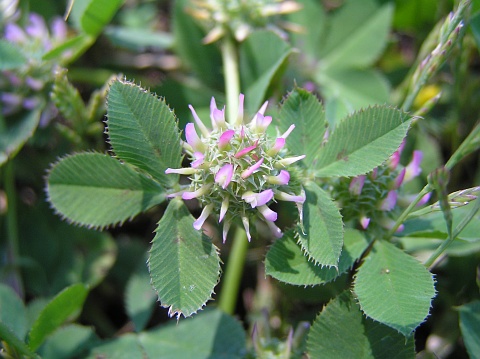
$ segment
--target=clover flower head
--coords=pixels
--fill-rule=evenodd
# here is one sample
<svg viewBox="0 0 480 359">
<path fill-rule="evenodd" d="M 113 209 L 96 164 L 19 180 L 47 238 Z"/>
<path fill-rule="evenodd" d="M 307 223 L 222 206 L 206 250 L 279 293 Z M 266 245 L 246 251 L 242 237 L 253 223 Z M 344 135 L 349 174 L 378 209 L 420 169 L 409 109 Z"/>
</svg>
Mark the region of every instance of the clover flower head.
<svg viewBox="0 0 480 359">
<path fill-rule="evenodd" d="M 192 161 L 190 167 L 166 170 L 167 174 L 172 173 L 190 175 L 191 182 L 187 190 L 170 194 L 170 197 L 181 196 L 184 200 L 197 199 L 203 207 L 200 217 L 193 223 L 196 230 L 200 229 L 209 215 L 215 214 L 223 225 L 223 240 L 225 241 L 232 222 L 241 222 L 245 229 L 249 240 L 251 239 L 250 228 L 251 221 L 257 219 L 265 223 L 275 237 L 279 237 L 283 234 L 275 224 L 279 215 L 269 207 L 276 201 L 287 201 L 296 203 L 301 217 L 305 195 L 297 175 L 294 164 L 306 156 L 286 156 L 285 140 L 294 129 L 293 125 L 283 134 L 275 138 L 267 136 L 266 131 L 273 118 L 264 115 L 268 103 L 264 104 L 251 121 L 245 124 L 243 120 L 243 108 L 244 96 L 240 94 L 238 116 L 234 124 L 225 122 L 225 109 L 218 109 L 213 97 L 210 106 L 210 116 L 212 129 L 208 129 L 198 116 L 194 108 L 190 106 L 195 123 L 188 123 L 185 128 L 185 140 L 183 148 Z"/>
<path fill-rule="evenodd" d="M 297 31 L 301 31 L 300 26 L 283 21 L 274 22 L 271 18 L 284 14 L 292 13 L 301 9 L 301 4 L 293 0 L 234 0 L 230 1 L 216 0 L 191 0 L 187 11 L 203 25 L 207 29 L 208 33 L 204 39 L 204 43 L 211 43 L 218 40 L 228 32 L 232 33 L 237 41 L 243 41 L 255 28 L 269 28 L 275 31 L 282 37 L 287 37 L 284 30 Z"/>
<path fill-rule="evenodd" d="M 373 226 L 389 230 L 393 224 L 394 213 L 398 212 L 400 208 L 408 206 L 415 197 L 404 193 L 402 185 L 416 177 L 422 172 L 420 166 L 423 155 L 421 151 L 414 151 L 412 161 L 406 166 L 402 166 L 399 161 L 405 144 L 402 143 L 399 148 L 384 165 L 377 167 L 367 174 L 351 178 L 338 179 L 332 184 L 333 196 L 342 206 L 342 213 L 345 222 L 352 221 L 356 222 L 360 228 L 365 230 Z M 422 198 L 419 205 L 425 204 L 429 199 L 429 195 Z M 398 231 L 402 230 L 402 225 Z"/>
</svg>

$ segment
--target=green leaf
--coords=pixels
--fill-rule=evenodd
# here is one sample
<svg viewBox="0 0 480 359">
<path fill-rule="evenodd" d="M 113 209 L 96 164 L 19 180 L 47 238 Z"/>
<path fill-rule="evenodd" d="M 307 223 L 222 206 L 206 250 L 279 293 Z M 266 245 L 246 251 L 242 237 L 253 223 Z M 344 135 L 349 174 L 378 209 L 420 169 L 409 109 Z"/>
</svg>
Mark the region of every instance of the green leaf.
<svg viewBox="0 0 480 359">
<path fill-rule="evenodd" d="M 218 281 L 220 273 L 220 260 L 216 248 L 205 234 L 193 228 L 194 219 L 180 199 L 175 199 L 170 202 L 164 215 L 158 224 L 150 253 L 149 264 L 152 285 L 157 292 L 162 306 L 169 307 L 169 315 L 189 317 L 203 307 L 211 297 L 214 288 Z"/>
<path fill-rule="evenodd" d="M 385 77 L 379 72 L 373 69 L 367 69 L 363 70 L 355 69 L 344 69 L 336 71 L 335 69 L 322 72 L 318 72 L 315 76 L 316 83 L 320 84 L 322 94 L 324 98 L 326 114 L 328 121 L 332 128 L 341 120 L 356 110 L 377 104 L 389 103 L 389 93 L 390 87 Z"/>
<path fill-rule="evenodd" d="M 442 239 L 446 238 L 447 228 L 443 214 L 440 210 L 438 203 L 436 203 L 426 208 L 430 208 L 431 212 L 427 213 L 422 210 L 419 211 L 419 215 L 414 218 L 407 220 L 403 231 L 399 233 L 400 236 L 425 237 L 439 238 Z M 480 234 L 480 213 L 477 213 L 464 229 L 458 235 L 457 239 L 469 242 L 474 242 L 479 240 L 478 232 Z M 454 209 L 452 210 L 453 220 L 453 228 L 456 228 L 462 221 L 473 209 L 475 205 L 474 201 L 470 200 L 468 204 L 458 207 L 458 202 L 455 201 L 455 195 L 450 198 L 450 204 Z M 460 203 L 463 201 L 459 198 Z"/>
<path fill-rule="evenodd" d="M 299 229 L 299 242 L 309 259 L 314 261 L 316 265 L 331 267 L 329 266 L 337 267 L 343 243 L 343 224 L 341 216 L 338 209 L 333 201 L 324 190 L 314 183 L 310 182 L 305 186 L 306 196 L 306 200 L 304 204 L 303 222 L 304 230 Z"/>
<path fill-rule="evenodd" d="M 0 321 L 0 339 L 4 342 L 8 343 L 12 347 L 19 353 L 33 358 L 39 358 L 39 356 L 32 352 L 24 342 L 16 336 L 14 332 L 7 325 Z"/>
<path fill-rule="evenodd" d="M 16 69 L 26 64 L 27 60 L 20 49 L 13 44 L 9 42 L 4 39 L 0 39 L 0 71 Z"/>
<path fill-rule="evenodd" d="M 72 324 L 61 328 L 50 336 L 45 342 L 44 346 L 42 347 L 41 354 L 44 358 L 66 359 L 83 357 L 94 344 L 99 341 L 98 336 L 94 333 L 93 328 Z"/>
<path fill-rule="evenodd" d="M 289 34 L 292 44 L 297 48 L 301 49 L 302 55 L 308 56 L 308 63 L 316 63 L 320 56 L 325 40 L 325 32 L 327 28 L 327 17 L 325 12 L 321 3 L 315 0 L 300 0 L 296 2 L 301 3 L 302 7 L 300 10 L 288 15 L 288 20 L 293 23 L 303 26 L 306 30 L 301 32 L 293 32 Z"/>
<path fill-rule="evenodd" d="M 147 324 L 155 308 L 156 299 L 156 295 L 150 283 L 150 278 L 147 266 L 144 261 L 141 261 L 137 267 L 136 271 L 131 276 L 127 284 L 125 295 L 126 311 L 129 317 L 132 321 L 135 327 L 135 331 L 139 332 L 143 330 Z"/>
<path fill-rule="evenodd" d="M 164 192 L 160 185 L 110 156 L 97 153 L 83 153 L 66 157 L 52 167 L 48 177 L 47 190 L 50 202 L 60 214 L 75 223 L 92 227 L 102 227 L 122 222 L 155 205 L 162 202 L 165 198 Z"/>
<path fill-rule="evenodd" d="M 101 33 L 103 29 L 111 20 L 124 1 L 125 0 L 75 0 L 71 14 L 71 18 L 72 18 L 77 27 L 81 28 L 86 34 L 96 37 Z"/>
<path fill-rule="evenodd" d="M 404 337 L 390 328 L 364 317 L 350 293 L 343 292 L 324 307 L 314 322 L 308 335 L 307 344 L 307 351 L 310 357 L 315 358 L 335 359 L 340 358 L 370 358 L 374 359 L 389 358 L 395 359 L 408 358 L 413 358 L 415 354 L 413 337 L 406 342 Z"/>
<path fill-rule="evenodd" d="M 93 348 L 87 359 L 100 359 L 98 358 L 107 359 L 152 359 L 157 358 L 147 356 L 143 347 L 141 344 L 137 335 L 129 333 L 112 340 L 107 341 Z"/>
<path fill-rule="evenodd" d="M 406 114 L 396 109 L 377 106 L 356 112 L 342 121 L 330 136 L 325 146 L 321 149 L 316 166 L 318 177 L 339 176 L 354 176 L 367 173 L 387 160 L 399 147 L 407 132 L 412 119 Z"/>
<path fill-rule="evenodd" d="M 23 339 L 27 331 L 27 319 L 24 305 L 20 297 L 8 286 L 0 283 L 0 322 L 9 328 L 16 337 Z"/>
<path fill-rule="evenodd" d="M 368 246 L 369 242 L 361 232 L 350 229 L 346 229 L 344 237 L 344 246 L 341 253 L 338 265 L 338 269 L 317 266 L 313 263 L 305 256 L 300 247 L 295 241 L 293 231 L 286 232 L 283 237 L 275 241 L 267 253 L 265 263 L 265 268 L 266 274 L 271 276 L 278 280 L 289 284 L 298 285 L 317 285 L 326 283 L 333 280 L 351 268 Z"/>
<path fill-rule="evenodd" d="M 280 132 L 285 132 L 292 124 L 296 125 L 294 131 L 288 136 L 286 141 L 288 149 L 292 154 L 297 155 L 305 154 L 306 156 L 302 163 L 309 167 L 313 165 L 317 158 L 326 129 L 326 121 L 323 107 L 316 97 L 307 91 L 299 88 L 294 89 L 283 103 L 279 116 L 280 120 Z"/>
<path fill-rule="evenodd" d="M 71 38 L 60 44 L 44 54 L 42 57 L 43 61 L 55 60 L 65 64 L 62 60 L 61 56 L 67 52 L 71 52 L 67 58 L 68 62 L 72 62 L 85 52 L 88 48 L 92 46 L 95 41 L 95 37 L 87 34 L 80 34 Z"/>
<path fill-rule="evenodd" d="M 16 122 L 5 129 L 0 129 L 0 166 L 15 156 L 25 143 L 34 133 L 38 125 L 40 118 L 40 111 L 31 111 L 23 114 L 21 118 L 16 120 Z"/>
<path fill-rule="evenodd" d="M 28 344 L 31 350 L 35 351 L 44 341 L 47 337 L 67 320 L 73 316 L 77 316 L 81 310 L 85 299 L 88 293 L 88 288 L 82 284 L 76 284 L 66 288 L 51 300 L 41 312 L 32 327 L 29 334 L 29 342 Z"/>
<path fill-rule="evenodd" d="M 429 313 L 431 302 L 435 294 L 433 275 L 420 263 L 412 257 L 388 242 L 382 241 L 376 241 L 370 254 L 366 257 L 355 278 L 354 289 L 361 307 L 365 314 L 375 320 L 397 330 L 405 336 L 409 336 L 425 319 Z"/>
<path fill-rule="evenodd" d="M 205 34 L 195 22 L 192 16 L 186 10 L 189 4 L 189 0 L 178 0 L 174 2 L 173 13 L 173 30 L 174 36 L 175 52 L 180 58 L 183 63 L 194 72 L 204 85 L 216 89 L 223 89 L 223 80 L 221 54 L 216 43 L 207 45 L 202 43 Z"/>
<path fill-rule="evenodd" d="M 113 45 L 123 47 L 135 51 L 144 51 L 153 49 L 158 50 L 163 50 L 171 48 L 173 44 L 173 39 L 171 33 L 154 31 L 146 28 L 138 28 L 118 26 L 108 26 L 105 30 L 105 36 L 107 36 Z"/>
<path fill-rule="evenodd" d="M 240 74 L 241 74 L 242 88 L 245 88 L 246 108 L 248 113 L 252 114 L 257 112 L 265 98 L 269 87 L 274 77 L 278 72 L 288 56 L 292 53 L 292 49 L 288 44 L 275 34 L 269 31 L 256 31 L 249 36 L 241 45 L 239 50 Z"/>
<path fill-rule="evenodd" d="M 179 323 L 172 323 L 169 325 L 153 331 L 145 332 L 139 335 L 139 339 L 143 346 L 148 357 L 153 358 L 172 359 L 185 358 L 206 359 L 211 358 L 234 359 L 245 358 L 246 351 L 245 344 L 246 340 L 245 332 L 240 323 L 235 319 L 219 310 L 210 310 L 200 314 L 195 318 L 184 320 Z"/>
<path fill-rule="evenodd" d="M 332 17 L 330 31 L 325 45 L 321 63 L 322 68 L 359 68 L 372 65 L 378 58 L 383 51 L 387 43 L 393 11 L 393 4 L 387 3 L 381 7 L 378 7 L 373 0 L 359 2 L 350 0 L 345 3 Z"/>
<path fill-rule="evenodd" d="M 459 322 L 462 335 L 464 343 L 470 358 L 478 358 L 480 351 L 480 301 L 477 300 L 470 303 L 462 305 L 458 308 L 459 312 Z"/>
<path fill-rule="evenodd" d="M 180 136 L 175 116 L 164 101 L 133 83 L 123 82 L 116 80 L 111 85 L 108 96 L 108 135 L 114 151 L 121 159 L 145 171 L 165 187 L 173 187 L 178 181 L 178 175 L 164 174 L 167 168 L 180 168 L 182 149 L 180 143 Z"/>
</svg>

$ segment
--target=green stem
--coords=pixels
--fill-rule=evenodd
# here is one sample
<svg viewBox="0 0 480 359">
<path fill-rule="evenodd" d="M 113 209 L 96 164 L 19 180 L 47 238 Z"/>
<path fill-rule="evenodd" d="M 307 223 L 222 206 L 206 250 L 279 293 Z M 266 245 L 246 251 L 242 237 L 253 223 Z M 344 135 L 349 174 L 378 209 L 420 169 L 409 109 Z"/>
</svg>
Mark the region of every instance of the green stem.
<svg viewBox="0 0 480 359">
<path fill-rule="evenodd" d="M 245 231 L 240 227 L 236 227 L 232 248 L 228 258 L 226 270 L 222 280 L 223 285 L 219 302 L 219 308 L 230 315 L 234 314 L 244 265 L 248 246 L 248 242 Z"/>
<path fill-rule="evenodd" d="M 241 227 L 237 227 L 235 233 L 231 250 L 227 262 L 227 267 L 222 281 L 223 285 L 219 301 L 219 308 L 229 314 L 234 314 L 247 251 L 248 243 L 245 231 Z M 240 84 L 238 60 L 237 45 L 232 35 L 228 33 L 222 40 L 221 48 L 224 74 L 226 98 L 227 120 L 230 124 L 235 124 L 237 119 L 238 112 L 238 99 L 240 92 Z"/>
<path fill-rule="evenodd" d="M 238 97 L 240 93 L 240 83 L 238 62 L 238 58 L 235 40 L 227 34 L 224 39 L 221 47 L 224 75 L 227 109 L 227 119 L 230 124 L 234 124 L 237 118 L 238 102 Z"/>
<path fill-rule="evenodd" d="M 23 298 L 23 284 L 22 284 L 20 272 L 17 265 L 19 257 L 19 241 L 17 217 L 16 198 L 14 175 L 14 168 L 13 161 L 9 161 L 5 166 L 4 180 L 5 182 L 5 190 L 7 198 L 6 228 L 7 236 L 7 255 L 6 257 L 7 265 L 11 267 L 11 271 L 8 280 L 15 291 Z"/>
<path fill-rule="evenodd" d="M 431 191 L 430 185 L 428 183 L 418 194 L 416 197 L 397 219 L 394 225 L 386 235 L 386 239 L 390 239 L 394 234 L 400 226 L 406 219 L 410 213 L 425 195 Z"/>
<path fill-rule="evenodd" d="M 462 220 L 457 226 L 454 230 L 451 236 L 450 236 L 439 246 L 425 263 L 425 266 L 428 268 L 432 267 L 435 262 L 438 258 L 445 250 L 455 239 L 462 231 L 480 209 L 480 200 L 477 199 L 473 208 Z"/>
</svg>

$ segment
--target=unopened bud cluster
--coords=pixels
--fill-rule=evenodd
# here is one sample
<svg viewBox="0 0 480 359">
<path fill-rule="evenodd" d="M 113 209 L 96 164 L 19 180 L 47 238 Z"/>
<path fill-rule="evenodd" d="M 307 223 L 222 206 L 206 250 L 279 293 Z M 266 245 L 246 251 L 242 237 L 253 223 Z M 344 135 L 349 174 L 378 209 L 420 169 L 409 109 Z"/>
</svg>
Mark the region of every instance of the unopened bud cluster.
<svg viewBox="0 0 480 359">
<path fill-rule="evenodd" d="M 267 224 L 274 236 L 279 237 L 283 234 L 274 223 L 277 219 L 277 214 L 268 206 L 276 201 L 288 201 L 296 203 L 301 214 L 305 195 L 296 174 L 294 163 L 306 156 L 286 157 L 287 152 L 285 146 L 286 138 L 294 129 L 294 124 L 283 134 L 273 139 L 267 137 L 266 130 L 272 121 L 272 117 L 264 115 L 267 105 L 267 101 L 248 124 L 243 124 L 243 105 L 244 97 L 240 94 L 238 116 L 235 124 L 230 124 L 225 121 L 225 109 L 219 110 L 213 98 L 210 106 L 211 130 L 206 127 L 197 115 L 194 109 L 190 106 L 197 127 L 200 132 L 199 136 L 194 123 L 187 123 L 185 131 L 186 142 L 183 143 L 183 147 L 192 160 L 191 167 L 176 169 L 167 168 L 166 173 L 173 173 L 189 175 L 191 180 L 188 190 L 175 193 L 169 196 L 180 196 L 186 200 L 197 198 L 203 206 L 202 214 L 193 225 L 198 231 L 210 214 L 217 214 L 219 222 L 223 222 L 223 240 L 225 241 L 232 222 L 241 220 L 250 241 L 250 221 L 258 218 Z"/>
<path fill-rule="evenodd" d="M 232 33 L 235 38 L 239 41 L 243 41 L 248 35 L 253 30 L 257 28 L 269 28 L 283 35 L 283 28 L 290 30 L 298 30 L 299 27 L 285 22 L 275 24 L 270 19 L 272 16 L 290 13 L 297 11 L 301 8 L 300 4 L 292 0 L 235 0 L 231 1 L 219 0 L 191 0 L 190 5 L 187 9 L 191 15 L 207 28 L 208 33 L 204 40 L 205 43 L 210 43 L 216 41 L 228 32 Z"/>
<path fill-rule="evenodd" d="M 10 115 L 22 110 L 30 110 L 44 106 L 48 99 L 50 90 L 49 85 L 53 80 L 57 66 L 54 62 L 44 61 L 41 57 L 67 39 L 67 27 L 62 18 L 53 19 L 50 29 L 40 15 L 31 13 L 24 29 L 12 21 L 6 24 L 4 30 L 4 38 L 23 53 L 26 60 L 24 65 L 13 70 L 3 71 L 0 80 L 0 101 L 3 115 Z M 53 117 L 56 111 L 54 107 L 50 105 L 42 114 L 41 125 Z"/>
<path fill-rule="evenodd" d="M 331 184 L 334 199 L 338 202 L 342 209 L 342 215 L 345 223 L 350 223 L 354 226 L 359 226 L 364 229 L 374 230 L 379 229 L 391 229 L 394 223 L 394 219 L 399 209 L 408 205 L 415 196 L 404 195 L 401 190 L 401 186 L 416 177 L 421 173 L 420 165 L 423 155 L 421 151 L 414 151 L 412 159 L 408 165 L 404 167 L 399 164 L 400 156 L 403 148 L 403 144 L 391 157 L 387 163 L 375 169 L 369 173 L 352 178 L 342 178 Z M 430 195 L 426 195 L 417 205 L 422 205 L 428 201 Z M 403 224 L 398 230 L 403 230 Z"/>
</svg>

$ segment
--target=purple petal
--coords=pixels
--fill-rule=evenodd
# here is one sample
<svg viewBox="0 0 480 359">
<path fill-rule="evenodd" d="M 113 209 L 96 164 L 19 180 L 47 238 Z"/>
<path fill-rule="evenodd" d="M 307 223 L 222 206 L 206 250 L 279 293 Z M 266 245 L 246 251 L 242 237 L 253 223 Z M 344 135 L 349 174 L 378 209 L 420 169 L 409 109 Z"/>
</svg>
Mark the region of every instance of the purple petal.
<svg viewBox="0 0 480 359">
<path fill-rule="evenodd" d="M 248 168 L 244 171 L 242 172 L 241 177 L 242 178 L 244 179 L 247 178 L 257 170 L 259 169 L 262 164 L 264 160 L 264 158 L 261 158 L 260 160 L 253 165 Z"/>
<path fill-rule="evenodd" d="M 229 198 L 227 195 L 223 200 L 221 206 L 219 218 L 219 223 L 222 222 L 223 219 L 228 209 L 229 205 Z"/>
<path fill-rule="evenodd" d="M 247 147 L 241 150 L 234 155 L 235 158 L 240 158 L 244 156 L 246 154 L 250 152 L 255 149 L 256 149 L 257 145 L 257 143 L 254 144 L 254 145 Z"/>
<path fill-rule="evenodd" d="M 269 189 L 259 193 L 247 192 L 243 195 L 242 194 L 242 199 L 246 202 L 248 203 L 254 208 L 258 206 L 264 205 L 270 201 L 273 197 L 274 193 L 273 194 L 273 190 Z"/>
<path fill-rule="evenodd" d="M 186 200 L 197 198 L 205 194 L 209 191 L 212 186 L 211 184 L 210 184 L 200 187 L 198 190 L 190 192 L 185 192 L 182 194 L 182 198 Z"/>
<path fill-rule="evenodd" d="M 268 182 L 272 184 L 281 185 L 286 185 L 288 184 L 290 179 L 290 175 L 288 171 L 284 170 L 281 170 L 279 174 L 276 176 L 269 176 L 267 179 Z"/>
<path fill-rule="evenodd" d="M 233 130 L 228 130 L 224 132 L 223 132 L 221 136 L 219 137 L 218 144 L 219 149 L 223 149 L 226 148 L 230 141 L 233 137 L 235 133 L 235 131 Z"/>
<path fill-rule="evenodd" d="M 270 229 L 273 235 L 277 238 L 281 238 L 283 235 L 282 231 L 272 222 L 271 221 L 267 221 L 265 222 Z"/>
<path fill-rule="evenodd" d="M 203 153 L 201 152 L 194 152 L 193 157 L 194 155 L 195 159 L 191 164 L 191 167 L 196 168 L 197 168 L 203 164 L 204 162 L 204 157 L 205 157 Z"/>
<path fill-rule="evenodd" d="M 53 19 L 51 26 L 51 30 L 52 36 L 55 40 L 57 42 L 61 42 L 67 38 L 67 34 L 68 30 L 65 21 L 61 18 L 57 17 Z"/>
<path fill-rule="evenodd" d="M 189 109 L 190 109 L 194 118 L 195 122 L 200 130 L 204 137 L 209 137 L 210 133 L 210 132 L 198 116 L 195 110 L 192 105 L 189 105 Z"/>
<path fill-rule="evenodd" d="M 401 185 L 403 183 L 406 172 L 406 168 L 403 168 L 396 178 L 395 179 L 393 184 L 393 188 L 391 189 L 398 189 Z"/>
<path fill-rule="evenodd" d="M 27 39 L 27 37 L 24 31 L 21 27 L 16 24 L 12 23 L 9 23 L 5 25 L 4 36 L 7 41 L 14 43 L 25 43 Z"/>
<path fill-rule="evenodd" d="M 398 150 L 393 153 L 388 162 L 389 167 L 392 169 L 396 169 L 399 163 L 401 155 L 400 154 L 400 150 L 399 152 Z"/>
<path fill-rule="evenodd" d="M 223 228 L 222 234 L 223 238 L 223 243 L 225 243 L 227 238 L 228 232 L 232 222 L 228 221 L 224 223 Z"/>
<path fill-rule="evenodd" d="M 281 137 L 280 137 L 276 139 L 275 142 L 274 146 L 270 149 L 267 151 L 268 155 L 273 156 L 277 154 L 285 145 L 286 141 L 285 138 Z"/>
<path fill-rule="evenodd" d="M 292 124 L 282 136 L 279 137 L 286 139 L 294 129 L 295 127 L 296 126 Z"/>
<path fill-rule="evenodd" d="M 274 222 L 277 220 L 277 213 L 271 210 L 268 206 L 264 205 L 262 205 L 257 207 L 258 210 L 263 216 L 267 221 Z"/>
<path fill-rule="evenodd" d="M 275 194 L 275 199 L 283 201 L 287 201 L 300 203 L 304 203 L 306 198 L 304 194 L 300 195 L 293 195 L 280 191 L 276 191 Z"/>
<path fill-rule="evenodd" d="M 366 177 L 365 175 L 361 175 L 352 179 L 352 180 L 349 186 L 349 192 L 353 195 L 359 196 L 360 195 L 365 182 Z"/>
<path fill-rule="evenodd" d="M 371 219 L 367 217 L 364 216 L 360 218 L 360 223 L 363 229 L 367 229 L 367 228 L 369 225 Z"/>
<path fill-rule="evenodd" d="M 247 217 L 243 216 L 241 217 L 246 233 L 249 243 L 251 240 L 251 235 L 249 229 L 249 221 Z"/>
<path fill-rule="evenodd" d="M 389 191 L 386 198 L 382 201 L 380 205 L 380 209 L 384 211 L 390 211 L 395 207 L 397 200 L 397 192 L 393 190 L 391 191 Z"/>
<path fill-rule="evenodd" d="M 187 143 L 196 151 L 201 152 L 205 150 L 205 145 L 203 144 L 196 131 L 195 126 L 193 123 L 187 123 L 186 127 L 185 128 L 185 135 Z"/>
<path fill-rule="evenodd" d="M 190 167 L 186 168 L 181 168 L 177 169 L 167 168 L 167 170 L 165 170 L 165 174 L 172 174 L 172 173 L 184 175 L 190 175 L 195 173 L 196 171 L 197 173 L 197 169 Z"/>
<path fill-rule="evenodd" d="M 275 165 L 275 167 L 279 167 L 279 168 L 287 166 L 301 160 L 306 157 L 306 155 L 303 155 L 294 157 L 289 157 L 279 160 Z"/>
<path fill-rule="evenodd" d="M 404 179 L 404 182 L 407 182 L 418 176 L 421 172 L 420 164 L 423 158 L 423 154 L 422 151 L 416 150 L 413 153 L 413 157 L 411 161 L 406 167 L 406 171 Z"/>
<path fill-rule="evenodd" d="M 44 39 L 49 37 L 48 29 L 43 18 L 39 15 L 34 13 L 31 13 L 29 17 L 30 22 L 29 23 L 26 27 L 25 29 L 27 34 L 33 37 L 41 39 Z"/>
<path fill-rule="evenodd" d="M 210 116 L 213 128 L 215 129 L 217 128 L 221 128 L 225 127 L 225 116 L 224 109 L 220 111 L 217 107 L 214 97 L 212 97 L 210 105 Z"/>
<path fill-rule="evenodd" d="M 233 174 L 233 170 L 234 168 L 232 164 L 225 164 L 217 173 L 215 176 L 215 182 L 217 183 L 224 189 L 228 186 L 231 181 Z"/>
<path fill-rule="evenodd" d="M 206 220 L 210 214 L 213 208 L 213 204 L 210 204 L 203 208 L 203 209 L 200 216 L 199 217 L 194 223 L 193 226 L 196 230 L 200 230 Z"/>
<path fill-rule="evenodd" d="M 421 206 L 425 204 L 429 201 L 430 198 L 432 193 L 431 192 L 426 194 L 425 194 L 417 204 L 417 206 Z"/>
</svg>

